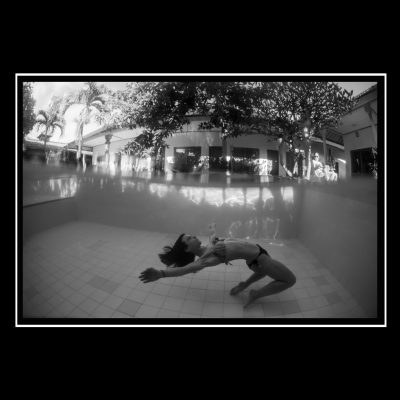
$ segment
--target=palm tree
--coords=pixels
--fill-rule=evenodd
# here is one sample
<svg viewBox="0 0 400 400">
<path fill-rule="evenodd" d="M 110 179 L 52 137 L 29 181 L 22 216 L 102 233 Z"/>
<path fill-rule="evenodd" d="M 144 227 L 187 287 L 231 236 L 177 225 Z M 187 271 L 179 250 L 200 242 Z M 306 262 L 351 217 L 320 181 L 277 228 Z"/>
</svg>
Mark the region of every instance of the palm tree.
<svg viewBox="0 0 400 400">
<path fill-rule="evenodd" d="M 93 116 L 100 113 L 106 101 L 107 90 L 104 85 L 99 85 L 94 82 L 85 82 L 85 87 L 75 96 L 69 96 L 65 101 L 65 106 L 63 111 L 64 115 L 71 105 L 77 104 L 84 105 L 79 115 L 76 133 L 76 141 L 78 145 L 77 155 L 76 157 L 79 168 L 79 160 L 81 156 L 82 149 L 83 131 L 85 125 L 90 122 Z"/>
<path fill-rule="evenodd" d="M 46 146 L 48 138 L 52 136 L 57 127 L 60 131 L 62 136 L 64 132 L 65 121 L 60 111 L 60 107 L 61 99 L 57 98 L 54 98 L 49 108 L 47 111 L 43 110 L 38 111 L 35 122 L 38 131 L 42 126 L 45 130 L 40 134 L 39 139 L 44 141 L 44 151 L 45 155 L 46 163 L 48 162 L 48 158 L 46 152 Z"/>
<path fill-rule="evenodd" d="M 114 96 L 110 93 L 105 104 L 103 104 L 101 111 L 97 113 L 94 117 L 95 121 L 102 125 L 106 133 L 105 137 L 113 135 L 111 133 L 113 129 L 121 128 L 127 125 L 124 120 L 124 115 L 122 109 L 125 105 L 122 100 L 118 99 L 114 94 Z M 106 158 L 107 168 L 109 165 L 109 148 L 107 143 L 106 148 Z"/>
</svg>

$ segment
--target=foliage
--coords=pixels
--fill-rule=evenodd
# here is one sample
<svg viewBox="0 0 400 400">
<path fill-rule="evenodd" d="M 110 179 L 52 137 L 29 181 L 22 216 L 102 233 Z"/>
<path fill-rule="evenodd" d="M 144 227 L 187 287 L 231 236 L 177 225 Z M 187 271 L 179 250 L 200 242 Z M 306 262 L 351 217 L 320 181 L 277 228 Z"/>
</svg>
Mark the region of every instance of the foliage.
<svg viewBox="0 0 400 400">
<path fill-rule="evenodd" d="M 31 82 L 23 82 L 23 138 L 31 131 L 35 124 L 36 116 L 34 111 L 34 107 L 36 102 L 33 97 L 32 94 L 33 87 Z"/>
<path fill-rule="evenodd" d="M 261 110 L 271 118 L 273 126 L 280 132 L 284 132 L 282 136 L 285 141 L 289 138 L 293 138 L 302 134 L 303 129 L 306 127 L 310 135 L 325 127 L 332 127 L 337 126 L 341 117 L 352 109 L 355 105 L 355 101 L 351 93 L 339 87 L 337 84 L 329 82 L 267 82 L 262 84 L 263 87 L 267 86 L 266 91 L 269 95 L 262 102 Z"/>
<path fill-rule="evenodd" d="M 229 137 L 236 137 L 240 135 L 245 135 L 268 131 L 270 130 L 270 123 L 268 115 L 265 113 L 261 118 L 259 114 L 259 106 L 262 96 L 259 82 L 204 82 L 199 85 L 199 97 L 198 109 L 204 115 L 209 116 L 209 121 L 201 123 L 199 127 L 201 129 L 221 128 L 221 135 L 223 139 Z"/>
<path fill-rule="evenodd" d="M 125 103 L 119 99 L 115 93 L 110 93 L 106 96 L 103 96 L 104 102 L 98 111 L 94 116 L 95 121 L 104 126 L 106 130 L 110 130 L 120 128 L 127 126 L 124 115 L 124 111 Z"/>
<path fill-rule="evenodd" d="M 122 91 L 124 124 L 134 127 L 138 126 L 143 128 L 143 133 L 126 146 L 125 149 L 156 156 L 160 148 L 165 145 L 165 140 L 174 133 L 182 130 L 184 124 L 188 123 L 188 114 L 192 113 L 195 109 L 196 103 L 196 94 L 197 86 L 196 82 L 137 82 L 128 84 L 126 90 Z"/>
<path fill-rule="evenodd" d="M 202 110 L 210 116 L 210 122 L 202 124 L 201 128 L 222 127 L 224 137 L 235 137 L 239 135 L 255 133 L 261 133 L 274 140 L 282 138 L 283 142 L 301 147 L 301 143 L 304 139 L 304 126 L 312 134 L 324 127 L 337 125 L 341 117 L 354 107 L 355 101 L 351 93 L 330 82 L 234 82 L 206 83 L 202 92 L 208 100 Z"/>
</svg>

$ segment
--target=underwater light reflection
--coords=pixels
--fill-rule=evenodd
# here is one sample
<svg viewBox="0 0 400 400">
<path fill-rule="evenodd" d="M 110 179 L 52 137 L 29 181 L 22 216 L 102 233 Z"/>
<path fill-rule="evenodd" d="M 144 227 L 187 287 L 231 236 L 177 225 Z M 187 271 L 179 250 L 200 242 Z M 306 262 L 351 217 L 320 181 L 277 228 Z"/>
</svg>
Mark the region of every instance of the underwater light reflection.
<svg viewBox="0 0 400 400">
<path fill-rule="evenodd" d="M 282 197 L 285 202 L 288 203 L 292 203 L 294 202 L 293 191 L 293 187 L 282 187 L 281 190 Z"/>
<path fill-rule="evenodd" d="M 164 198 L 169 194 L 180 194 L 185 198 L 198 205 L 204 203 L 218 207 L 225 205 L 232 207 L 241 207 L 245 206 L 246 209 L 255 210 L 261 206 L 274 201 L 274 196 L 269 188 L 253 187 L 236 188 L 214 187 L 184 186 L 178 186 L 156 183 L 152 183 L 148 185 L 150 194 L 156 195 L 160 198 Z M 280 187 L 282 197 L 285 203 L 293 203 L 293 187 Z M 123 193 L 127 187 L 135 188 L 135 182 L 123 181 L 122 186 Z M 146 184 L 143 182 L 137 182 L 137 190 L 142 191 Z"/>
<path fill-rule="evenodd" d="M 75 196 L 79 188 L 79 184 L 76 177 L 63 178 L 52 178 L 33 181 L 30 185 L 25 183 L 24 186 L 24 204 L 29 204 L 44 201 L 66 198 Z"/>
</svg>

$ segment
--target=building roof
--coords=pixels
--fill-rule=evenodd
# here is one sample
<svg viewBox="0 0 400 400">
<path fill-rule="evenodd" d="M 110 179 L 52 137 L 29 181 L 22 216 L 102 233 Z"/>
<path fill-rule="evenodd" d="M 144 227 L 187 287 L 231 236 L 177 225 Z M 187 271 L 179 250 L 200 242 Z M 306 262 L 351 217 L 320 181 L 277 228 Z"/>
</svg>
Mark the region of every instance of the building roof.
<svg viewBox="0 0 400 400">
<path fill-rule="evenodd" d="M 358 99 L 373 91 L 377 89 L 377 84 L 374 85 L 362 92 L 356 96 L 354 97 L 357 99 Z"/>
<path fill-rule="evenodd" d="M 40 140 L 36 139 L 26 138 L 24 142 L 25 149 L 26 148 L 32 148 L 43 149 L 44 147 L 44 142 Z M 66 146 L 66 144 L 65 143 L 53 142 L 48 141 L 46 144 L 46 148 L 50 149 L 59 150 Z"/>
<path fill-rule="evenodd" d="M 356 100 L 358 100 L 356 104 L 351 111 L 342 117 L 338 126 L 334 127 L 329 127 L 328 130 L 329 131 L 341 138 L 343 144 L 343 136 L 356 131 L 362 130 L 371 126 L 371 122 L 367 113 L 365 112 L 364 107 L 368 104 L 372 104 L 376 103 L 377 99 L 377 84 L 372 86 L 355 97 Z M 376 114 L 376 106 L 375 104 L 372 108 Z"/>
<path fill-rule="evenodd" d="M 340 145 L 343 146 L 344 144 L 343 138 L 342 134 L 339 133 L 329 128 L 327 129 L 326 130 L 326 140 Z M 315 137 L 322 139 L 322 132 L 321 134 L 320 132 L 316 134 Z"/>
</svg>

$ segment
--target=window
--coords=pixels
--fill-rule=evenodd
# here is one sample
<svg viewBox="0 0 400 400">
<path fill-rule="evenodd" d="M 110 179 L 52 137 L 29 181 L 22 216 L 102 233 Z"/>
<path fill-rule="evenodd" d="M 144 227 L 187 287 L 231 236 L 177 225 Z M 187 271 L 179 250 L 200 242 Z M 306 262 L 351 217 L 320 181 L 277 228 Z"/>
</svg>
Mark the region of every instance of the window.
<svg viewBox="0 0 400 400">
<path fill-rule="evenodd" d="M 255 162 L 259 157 L 259 148 L 246 148 L 234 147 L 232 150 L 232 169 L 234 172 L 254 174 L 256 166 Z"/>
<path fill-rule="evenodd" d="M 191 172 L 198 169 L 200 165 L 201 147 L 192 147 L 174 148 L 174 169 L 181 172 Z"/>
<path fill-rule="evenodd" d="M 374 160 L 372 150 L 372 148 L 366 148 L 368 149 L 363 149 L 351 151 L 351 170 L 353 176 L 364 175 L 372 175 L 373 173 Z"/>
<path fill-rule="evenodd" d="M 209 168 L 212 170 L 226 170 L 227 164 L 226 160 L 222 159 L 223 149 L 222 151 L 222 146 L 210 146 L 209 149 Z"/>
</svg>

